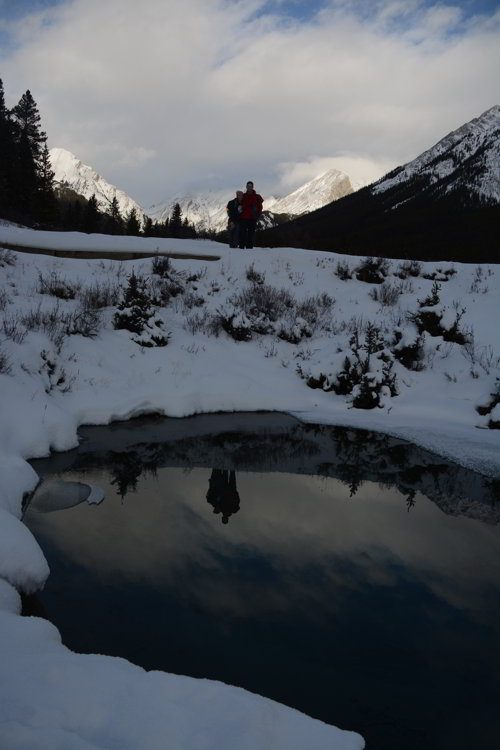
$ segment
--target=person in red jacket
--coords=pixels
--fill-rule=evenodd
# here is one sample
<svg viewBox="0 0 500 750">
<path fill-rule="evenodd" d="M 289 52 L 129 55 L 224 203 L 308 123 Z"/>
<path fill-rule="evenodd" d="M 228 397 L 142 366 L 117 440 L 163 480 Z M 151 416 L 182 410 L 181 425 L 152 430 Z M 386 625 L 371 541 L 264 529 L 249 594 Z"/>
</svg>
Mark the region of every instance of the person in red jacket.
<svg viewBox="0 0 500 750">
<path fill-rule="evenodd" d="M 242 210 L 240 216 L 240 222 L 239 245 L 241 249 L 247 248 L 249 249 L 253 248 L 253 239 L 257 221 L 262 213 L 263 199 L 254 189 L 254 185 L 252 181 L 248 181 L 246 185 L 246 191 L 243 195 L 242 202 Z"/>
</svg>

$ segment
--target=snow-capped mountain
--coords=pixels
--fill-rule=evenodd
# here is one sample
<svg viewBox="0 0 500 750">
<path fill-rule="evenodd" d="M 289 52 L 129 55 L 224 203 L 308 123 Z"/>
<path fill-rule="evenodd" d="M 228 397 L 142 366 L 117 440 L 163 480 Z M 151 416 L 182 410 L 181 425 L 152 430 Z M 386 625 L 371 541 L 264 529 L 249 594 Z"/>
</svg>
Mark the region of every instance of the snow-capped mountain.
<svg viewBox="0 0 500 750">
<path fill-rule="evenodd" d="M 282 198 L 271 197 L 264 200 L 264 208 L 263 225 L 272 226 L 276 223 L 274 216 L 278 214 L 290 216 L 298 216 L 317 209 L 354 191 L 349 176 L 335 169 L 330 169 Z M 174 204 L 179 203 L 183 216 L 199 231 L 223 231 L 227 224 L 226 204 L 235 194 L 228 191 L 211 191 L 197 195 L 190 193 L 186 195 L 176 196 L 167 201 L 149 208 L 148 213 L 154 220 L 163 221 L 170 215 Z"/>
<path fill-rule="evenodd" d="M 182 195 L 177 195 L 159 204 L 151 206 L 148 210 L 148 214 L 154 221 L 163 222 L 171 215 L 173 206 L 178 202 L 181 208 L 183 218 L 188 220 L 190 224 L 194 225 L 197 231 L 221 231 L 226 228 L 227 222 L 226 204 L 234 195 L 226 191 L 209 191 L 202 194 L 196 194 L 190 193 Z"/>
<path fill-rule="evenodd" d="M 66 184 L 77 193 L 88 199 L 95 195 L 99 208 L 103 210 L 108 210 L 112 201 L 116 196 L 121 215 L 125 217 L 135 207 L 139 220 L 143 220 L 145 213 L 142 207 L 122 190 L 109 183 L 91 167 L 83 163 L 73 154 L 65 149 L 59 148 L 53 148 L 49 151 L 52 168 L 55 174 L 55 182 L 62 184 Z"/>
<path fill-rule="evenodd" d="M 285 197 L 266 202 L 264 208 L 276 214 L 286 214 L 296 216 L 311 212 L 345 196 L 353 192 L 353 186 L 348 175 L 336 169 L 330 169 L 301 186 Z"/>
<path fill-rule="evenodd" d="M 418 194 L 425 191 L 432 195 L 460 192 L 465 193 L 470 198 L 484 204 L 500 203 L 500 106 L 496 105 L 474 119 L 447 135 L 431 148 L 406 165 L 397 168 L 377 182 L 372 187 L 372 193 L 379 194 L 414 182 Z"/>
<path fill-rule="evenodd" d="M 422 260 L 465 260 L 469 262 L 498 262 L 498 228 L 500 224 L 500 106 L 496 105 L 451 133 L 413 160 L 397 168 L 376 182 L 323 207 L 262 233 L 258 241 L 267 246 L 291 246 L 402 258 L 410 257 Z"/>
</svg>

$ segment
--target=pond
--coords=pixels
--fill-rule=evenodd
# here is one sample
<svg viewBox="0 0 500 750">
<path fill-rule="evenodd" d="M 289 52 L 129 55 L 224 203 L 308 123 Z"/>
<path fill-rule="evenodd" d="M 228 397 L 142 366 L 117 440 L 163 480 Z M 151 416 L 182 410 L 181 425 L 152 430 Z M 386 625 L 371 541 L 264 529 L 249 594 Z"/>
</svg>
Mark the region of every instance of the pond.
<svg viewBox="0 0 500 750">
<path fill-rule="evenodd" d="M 79 449 L 32 463 L 43 482 L 26 504 L 25 520 L 47 557 L 52 572 L 43 591 L 24 600 L 25 613 L 46 617 L 60 629 L 64 644 L 76 651 L 122 656 L 145 668 L 215 679 L 264 695 L 322 720 L 364 734 L 368 750 L 479 750 L 496 747 L 500 733 L 500 522 L 499 484 L 399 440 L 370 432 L 304 424 L 286 416 L 270 414 L 205 415 L 182 420 L 151 418 L 82 429 Z"/>
</svg>

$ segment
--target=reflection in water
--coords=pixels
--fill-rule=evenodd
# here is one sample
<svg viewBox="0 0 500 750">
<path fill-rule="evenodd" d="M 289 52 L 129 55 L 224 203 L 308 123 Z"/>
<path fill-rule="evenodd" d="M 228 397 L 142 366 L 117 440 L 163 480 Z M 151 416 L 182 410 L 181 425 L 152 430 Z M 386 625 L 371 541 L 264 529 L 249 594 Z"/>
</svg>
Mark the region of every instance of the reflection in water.
<svg viewBox="0 0 500 750">
<path fill-rule="evenodd" d="M 80 449 L 33 464 L 49 490 L 56 477 L 101 486 L 107 499 L 97 507 L 58 501 L 62 512 L 42 513 L 35 495 L 24 516 L 48 558 L 51 574 L 45 589 L 25 610 L 43 613 L 60 628 L 65 644 L 76 650 L 122 655 L 145 667 L 222 680 L 281 701 L 325 721 L 363 732 L 371 750 L 481 750 L 495 746 L 500 728 L 498 713 L 500 647 L 497 624 L 500 618 L 500 550 L 498 485 L 398 440 L 363 432 L 304 425 L 267 415 L 236 416 L 182 420 L 135 420 L 127 425 L 83 429 Z"/>
<path fill-rule="evenodd" d="M 240 505 L 240 500 L 236 485 L 236 472 L 224 470 L 214 468 L 209 479 L 209 487 L 206 497 L 208 503 L 213 506 L 213 512 L 216 514 L 222 514 L 222 523 L 227 525 L 230 515 L 238 512 Z"/>
</svg>

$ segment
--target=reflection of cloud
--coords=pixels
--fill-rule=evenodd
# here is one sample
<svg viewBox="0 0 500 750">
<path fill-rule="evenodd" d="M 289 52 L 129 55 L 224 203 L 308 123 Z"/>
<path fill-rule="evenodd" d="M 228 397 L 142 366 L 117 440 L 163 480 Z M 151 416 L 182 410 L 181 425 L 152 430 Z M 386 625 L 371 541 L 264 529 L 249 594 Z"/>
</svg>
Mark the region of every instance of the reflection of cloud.
<svg viewBox="0 0 500 750">
<path fill-rule="evenodd" d="M 394 585 L 403 573 L 455 606 L 473 610 L 482 609 L 484 587 L 498 585 L 500 539 L 496 528 L 471 519 L 446 516 L 426 498 L 418 495 L 415 508 L 408 514 L 403 496 L 393 489 L 383 489 L 367 481 L 352 500 L 348 488 L 337 480 L 285 474 L 237 474 L 241 508 L 224 527 L 205 501 L 210 470 L 195 470 L 186 475 L 182 469 L 159 469 L 158 482 L 150 477 L 139 480 L 140 494 L 128 493 L 122 506 L 104 473 L 85 474 L 85 480 L 98 482 L 109 499 L 98 508 L 79 507 L 51 516 L 51 540 L 73 561 L 96 572 L 100 579 L 162 580 L 208 609 L 242 616 L 251 611 L 266 613 L 302 607 L 331 588 L 331 609 L 336 607 L 336 594 L 343 589 Z M 268 574 L 254 579 L 245 577 L 237 587 L 228 587 L 228 570 L 240 558 L 251 556 L 267 561 Z M 46 517 L 32 515 L 29 523 L 41 540 L 48 531 Z M 310 585 L 309 577 L 322 585 Z"/>
</svg>

